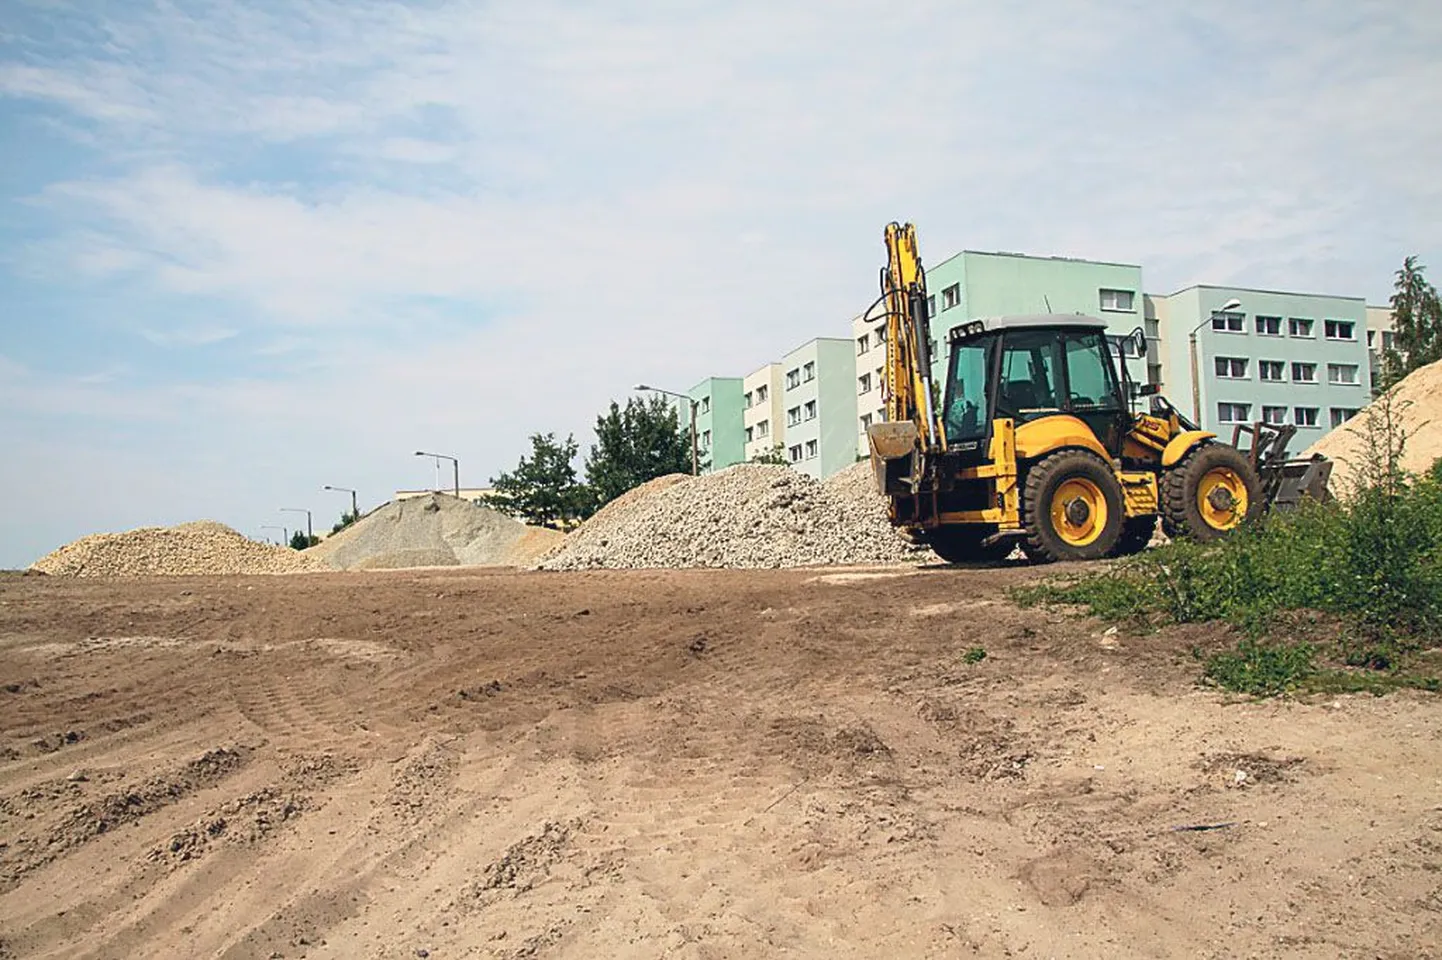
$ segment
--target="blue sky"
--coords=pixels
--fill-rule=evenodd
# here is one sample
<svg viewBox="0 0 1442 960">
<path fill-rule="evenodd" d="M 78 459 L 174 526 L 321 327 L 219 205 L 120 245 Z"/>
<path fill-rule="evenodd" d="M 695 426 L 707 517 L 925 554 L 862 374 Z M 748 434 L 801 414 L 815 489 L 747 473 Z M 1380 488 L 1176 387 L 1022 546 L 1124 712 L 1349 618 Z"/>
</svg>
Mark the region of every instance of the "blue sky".
<svg viewBox="0 0 1442 960">
<path fill-rule="evenodd" d="M 435 478 L 416 448 L 458 455 L 466 484 L 513 466 L 531 431 L 573 432 L 585 443 L 596 412 L 638 379 L 684 387 L 711 373 L 740 375 L 813 335 L 838 334 L 873 295 L 886 221 L 914 220 L 929 263 L 966 246 L 1141 263 L 1149 290 L 1166 292 L 1197 281 L 1386 298 L 1392 271 L 1409 252 L 1442 270 L 1442 133 L 1442 6 L 1406 2 L 992 3 L 862 0 L 562 3 L 188 2 L 8 0 L 0 29 L 0 567 L 22 565 L 83 533 L 211 516 L 254 536 L 298 505 L 330 520 L 346 503 L 321 485 L 358 486 L 367 505 Z"/>
</svg>

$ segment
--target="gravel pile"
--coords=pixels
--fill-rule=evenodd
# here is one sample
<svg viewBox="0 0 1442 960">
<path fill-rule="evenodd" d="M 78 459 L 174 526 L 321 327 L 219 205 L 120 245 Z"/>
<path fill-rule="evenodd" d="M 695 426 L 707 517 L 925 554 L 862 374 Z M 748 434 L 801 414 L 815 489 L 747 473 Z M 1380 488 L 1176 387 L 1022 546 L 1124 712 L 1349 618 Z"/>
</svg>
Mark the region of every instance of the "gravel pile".
<svg viewBox="0 0 1442 960">
<path fill-rule="evenodd" d="M 541 570 L 641 567 L 724 567 L 767 568 L 835 564 L 898 563 L 930 556 L 905 542 L 887 522 L 884 501 L 873 489 L 865 463 L 857 465 L 822 483 L 784 466 L 742 464 L 699 477 L 661 477 L 618 498 L 565 538 L 560 547 L 537 564 Z"/>
<path fill-rule="evenodd" d="M 1442 362 L 1437 362 L 1414 371 L 1391 389 L 1393 415 L 1408 437 L 1403 452 L 1401 468 L 1416 473 L 1424 473 L 1442 454 Z M 1340 427 L 1332 430 L 1305 452 L 1306 457 L 1320 452 L 1334 462 L 1329 486 L 1334 495 L 1344 497 L 1349 495 L 1368 456 L 1366 437 L 1367 409 Z"/>
<path fill-rule="evenodd" d="M 126 532 L 89 535 L 56 550 L 32 564 L 31 569 L 55 576 L 109 577 L 247 574 L 277 574 L 324 570 L 326 566 L 294 550 L 250 540 L 226 525 L 204 519 L 171 527 L 144 527 Z"/>
<path fill-rule="evenodd" d="M 425 496 L 390 502 L 306 551 L 305 555 L 333 569 L 368 570 L 434 566 L 475 565 L 528 566 L 563 537 L 559 532 L 525 525 L 495 510 L 444 494 L 434 493 Z"/>
</svg>

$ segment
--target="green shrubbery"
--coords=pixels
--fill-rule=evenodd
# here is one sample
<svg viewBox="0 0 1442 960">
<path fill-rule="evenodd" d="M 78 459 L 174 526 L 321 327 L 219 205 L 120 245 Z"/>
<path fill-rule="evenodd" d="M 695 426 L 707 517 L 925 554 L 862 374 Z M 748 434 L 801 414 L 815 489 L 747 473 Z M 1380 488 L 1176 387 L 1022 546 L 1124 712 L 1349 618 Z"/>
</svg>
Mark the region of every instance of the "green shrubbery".
<svg viewBox="0 0 1442 960">
<path fill-rule="evenodd" d="M 1310 688 L 1346 689 L 1348 683 L 1316 663 L 1320 658 L 1350 667 L 1386 671 L 1411 686 L 1436 687 L 1436 680 L 1411 673 L 1414 657 L 1442 639 L 1442 463 L 1420 478 L 1404 474 L 1398 466 L 1405 439 L 1396 428 L 1390 403 L 1382 399 L 1364 416 L 1369 464 L 1342 502 L 1307 503 L 1295 511 L 1274 513 L 1214 545 L 1175 543 L 1141 554 L 1112 571 L 1063 586 L 1043 586 L 1018 592 L 1020 602 L 1065 602 L 1085 605 L 1092 613 L 1112 620 L 1141 618 L 1178 623 L 1224 620 L 1243 630 L 1248 638 L 1233 652 L 1211 658 L 1204 670 L 1207 678 L 1228 689 L 1257 694 L 1275 694 L 1306 684 Z M 1333 649 L 1271 637 L 1286 611 L 1309 610 L 1335 615 L 1344 632 Z M 1358 682 L 1355 689 L 1377 689 L 1376 681 Z"/>
</svg>

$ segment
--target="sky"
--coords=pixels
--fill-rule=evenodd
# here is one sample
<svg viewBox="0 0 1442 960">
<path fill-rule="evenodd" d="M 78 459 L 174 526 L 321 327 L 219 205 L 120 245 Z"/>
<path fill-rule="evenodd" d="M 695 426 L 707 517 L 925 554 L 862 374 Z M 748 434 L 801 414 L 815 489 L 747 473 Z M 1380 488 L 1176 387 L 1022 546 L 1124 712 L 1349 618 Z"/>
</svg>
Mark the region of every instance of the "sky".
<svg viewBox="0 0 1442 960">
<path fill-rule="evenodd" d="M 849 335 L 849 319 L 875 297 L 887 221 L 914 221 L 926 263 L 967 248 L 1141 263 L 1149 293 L 1206 282 L 1360 296 L 1381 304 L 1405 255 L 1442 267 L 1442 5 L 1404 0 L 1114 2 L 972 0 L 669 0 L 665 2 L 259 0 L 255 2 L 3 0 L 0 4 L 0 567 L 18 567 L 85 533 L 212 517 L 258 538 L 310 508 L 326 530 L 350 500 L 322 486 L 356 487 L 364 509 L 402 489 L 435 486 L 435 467 L 417 449 L 457 456 L 463 485 L 479 486 L 516 463 L 534 432 L 572 433 L 585 449 L 596 414 L 640 380 L 683 390 L 708 375 L 742 375 L 816 335 Z"/>
</svg>

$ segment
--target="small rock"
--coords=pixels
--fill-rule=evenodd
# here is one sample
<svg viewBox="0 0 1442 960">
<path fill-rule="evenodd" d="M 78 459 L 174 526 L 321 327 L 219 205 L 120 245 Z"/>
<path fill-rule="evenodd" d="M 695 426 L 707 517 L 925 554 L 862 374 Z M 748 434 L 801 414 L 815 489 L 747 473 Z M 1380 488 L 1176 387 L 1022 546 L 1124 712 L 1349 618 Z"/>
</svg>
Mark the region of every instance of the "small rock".
<svg viewBox="0 0 1442 960">
<path fill-rule="evenodd" d="M 84 770 L 77 769 L 70 774 L 66 779 L 70 782 L 85 782 L 89 780 L 88 776 Z"/>
</svg>

